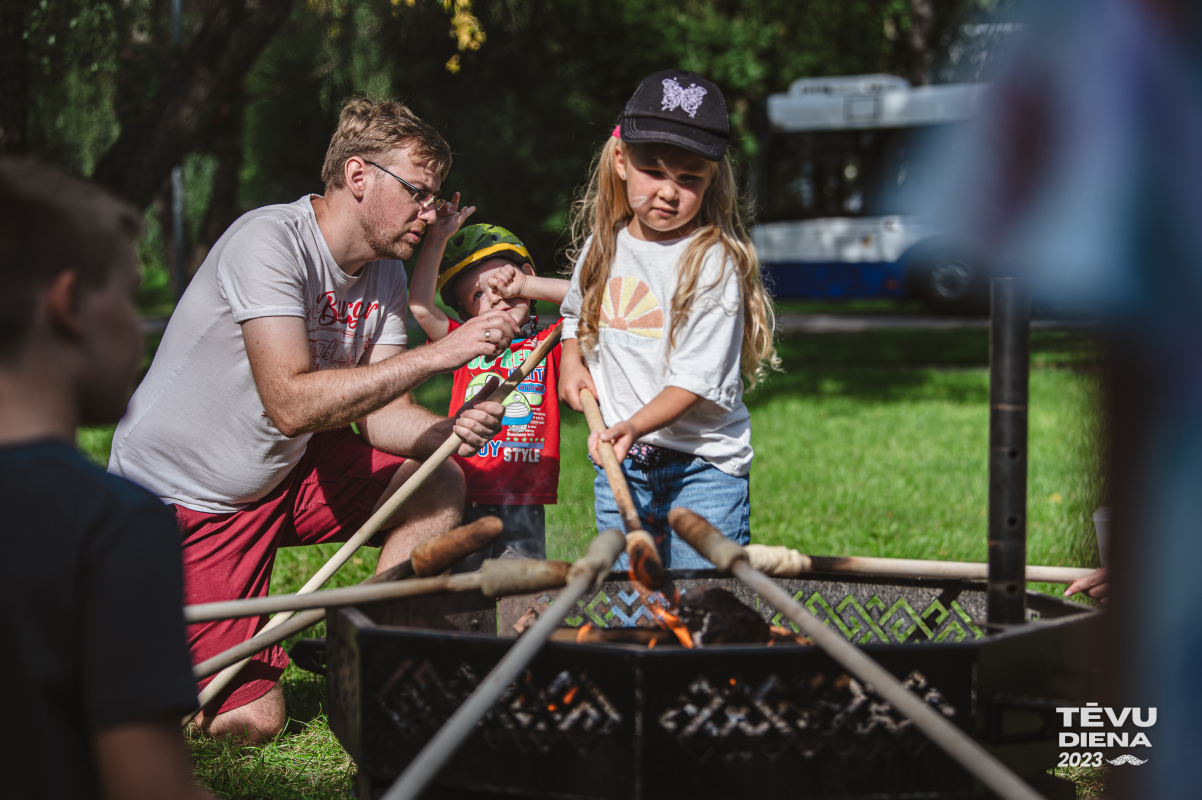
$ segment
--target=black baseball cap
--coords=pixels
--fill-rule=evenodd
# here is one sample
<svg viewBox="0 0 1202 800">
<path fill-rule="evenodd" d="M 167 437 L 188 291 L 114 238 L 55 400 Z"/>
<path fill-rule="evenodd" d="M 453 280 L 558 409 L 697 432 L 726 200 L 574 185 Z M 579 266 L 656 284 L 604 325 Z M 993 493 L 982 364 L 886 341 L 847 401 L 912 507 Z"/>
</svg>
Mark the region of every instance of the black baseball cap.
<svg viewBox="0 0 1202 800">
<path fill-rule="evenodd" d="M 722 159 L 730 140 L 730 125 L 723 95 L 718 86 L 698 74 L 683 70 L 666 70 L 652 75 L 643 80 L 627 104 L 619 124 L 620 138 L 627 143 L 661 142 L 677 146 L 713 161 Z"/>
</svg>

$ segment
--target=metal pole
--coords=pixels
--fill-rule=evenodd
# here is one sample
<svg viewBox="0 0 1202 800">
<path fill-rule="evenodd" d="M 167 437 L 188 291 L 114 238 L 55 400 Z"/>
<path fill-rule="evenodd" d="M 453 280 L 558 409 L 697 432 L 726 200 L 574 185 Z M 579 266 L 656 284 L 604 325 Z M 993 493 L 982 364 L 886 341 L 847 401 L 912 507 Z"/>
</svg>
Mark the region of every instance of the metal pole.
<svg viewBox="0 0 1202 800">
<path fill-rule="evenodd" d="M 171 176 L 172 198 L 172 217 L 174 252 L 175 292 L 177 302 L 181 298 L 186 286 L 187 276 L 186 253 L 186 237 L 184 213 L 185 207 L 183 172 L 182 166 L 177 165 L 172 169 Z M 172 0 L 172 12 L 173 24 L 172 43 L 177 47 L 182 43 L 182 0 Z"/>
<path fill-rule="evenodd" d="M 989 471 L 987 620 L 992 623 L 1019 624 L 1026 621 L 1025 590 L 1028 440 L 1028 408 L 1030 304 L 1029 288 L 1023 281 L 1013 278 L 994 278 L 991 284 L 990 360 L 990 450 Z"/>
</svg>

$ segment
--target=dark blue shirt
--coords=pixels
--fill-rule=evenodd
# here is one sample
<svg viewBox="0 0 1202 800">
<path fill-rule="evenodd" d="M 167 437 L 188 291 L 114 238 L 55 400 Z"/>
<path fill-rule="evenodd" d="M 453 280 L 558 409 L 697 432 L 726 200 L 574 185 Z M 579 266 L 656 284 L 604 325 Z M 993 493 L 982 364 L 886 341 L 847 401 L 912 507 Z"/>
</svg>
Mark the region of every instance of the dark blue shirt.
<svg viewBox="0 0 1202 800">
<path fill-rule="evenodd" d="M 59 441 L 0 448 L 0 682 L 5 694 L 5 722 L 0 728 L 0 794 L 13 798 L 100 798 L 91 744 L 92 735 L 112 726 L 181 715 L 195 706 L 196 695 L 182 617 L 182 572 L 178 531 L 171 511 L 149 492 L 88 462 L 76 449 Z"/>
</svg>

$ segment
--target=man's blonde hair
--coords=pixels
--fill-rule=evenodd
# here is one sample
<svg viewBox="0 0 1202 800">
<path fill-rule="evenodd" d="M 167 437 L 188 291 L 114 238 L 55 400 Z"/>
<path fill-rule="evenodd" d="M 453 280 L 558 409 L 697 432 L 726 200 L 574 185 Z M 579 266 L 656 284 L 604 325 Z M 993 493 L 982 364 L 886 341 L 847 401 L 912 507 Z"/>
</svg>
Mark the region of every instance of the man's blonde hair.
<svg viewBox="0 0 1202 800">
<path fill-rule="evenodd" d="M 321 176 L 327 190 L 344 187 L 344 166 L 347 159 L 355 156 L 365 159 L 377 159 L 396 148 L 411 146 L 410 156 L 417 165 L 430 168 L 445 179 L 451 165 L 451 151 L 443 137 L 429 125 L 422 121 L 405 105 L 392 101 L 377 101 L 364 98 L 352 98 L 343 105 L 338 126 L 332 137 L 324 162 Z"/>
</svg>

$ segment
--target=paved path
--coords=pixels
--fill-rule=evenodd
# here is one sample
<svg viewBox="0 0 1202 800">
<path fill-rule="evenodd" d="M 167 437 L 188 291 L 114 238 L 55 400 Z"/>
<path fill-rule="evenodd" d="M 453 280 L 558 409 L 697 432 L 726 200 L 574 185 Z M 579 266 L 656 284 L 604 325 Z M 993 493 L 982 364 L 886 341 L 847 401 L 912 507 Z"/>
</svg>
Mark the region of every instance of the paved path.
<svg viewBox="0 0 1202 800">
<path fill-rule="evenodd" d="M 878 330 L 988 330 L 990 320 L 984 317 L 976 318 L 929 316 L 829 314 L 784 314 L 777 317 L 777 330 L 782 333 L 799 333 L 820 334 L 853 333 Z M 1036 330 L 1094 330 L 1098 324 L 1092 322 L 1069 320 L 1051 320 L 1037 319 L 1032 321 L 1032 328 Z"/>
</svg>

